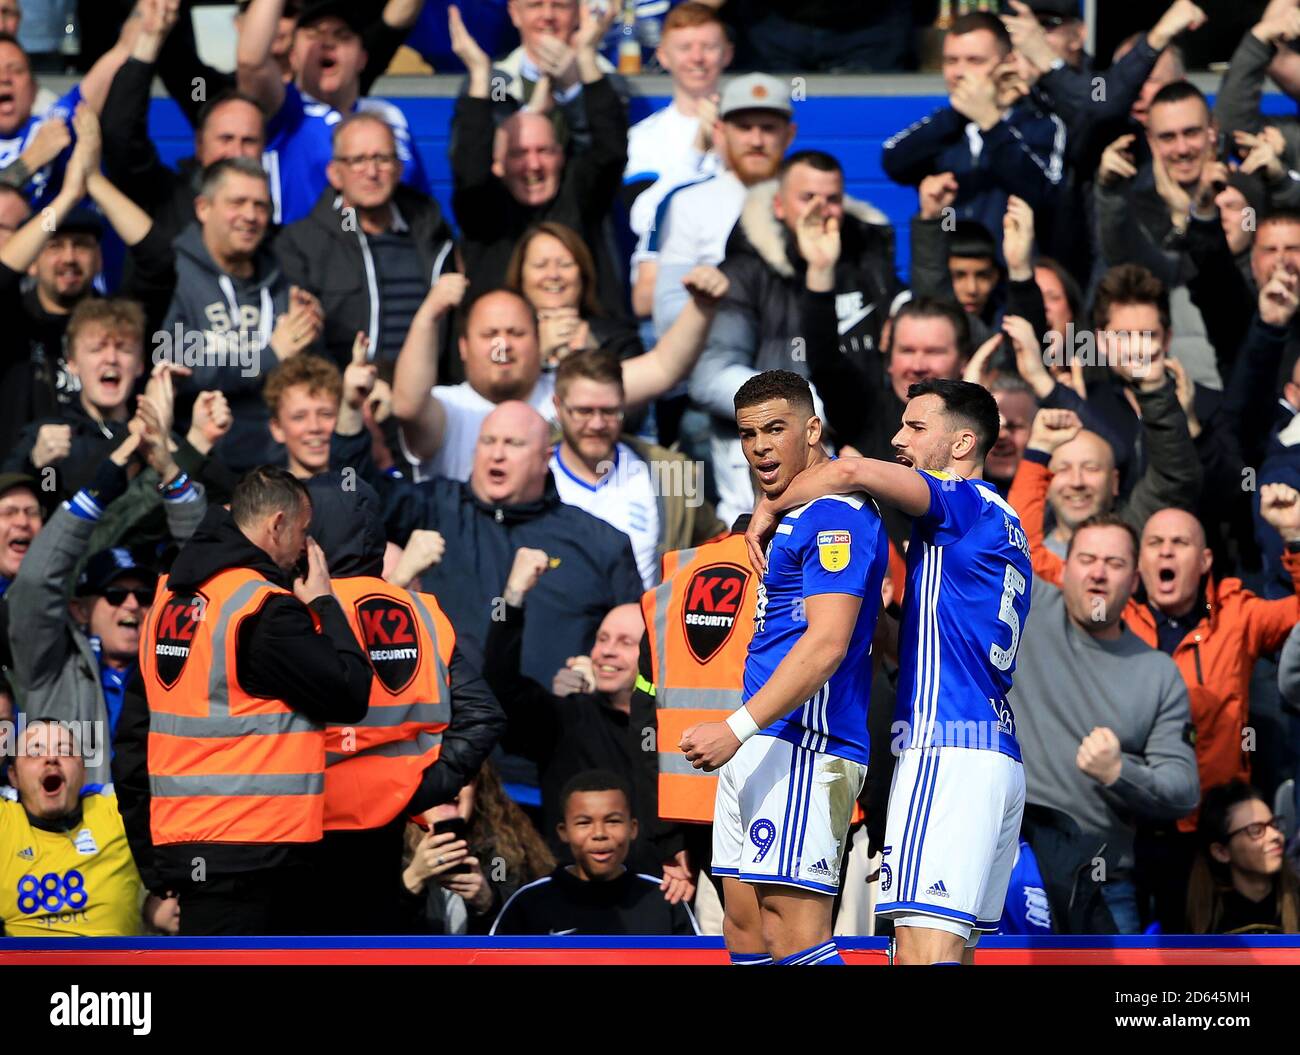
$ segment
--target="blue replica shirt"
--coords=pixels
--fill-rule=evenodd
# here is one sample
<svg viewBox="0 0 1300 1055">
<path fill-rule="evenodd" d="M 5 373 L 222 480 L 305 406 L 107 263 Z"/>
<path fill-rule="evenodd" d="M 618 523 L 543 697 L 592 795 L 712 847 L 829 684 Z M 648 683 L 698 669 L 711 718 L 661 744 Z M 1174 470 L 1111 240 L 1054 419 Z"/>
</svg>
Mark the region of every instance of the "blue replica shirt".
<svg viewBox="0 0 1300 1055">
<path fill-rule="evenodd" d="M 1050 906 L 1041 873 L 1035 855 L 1027 842 L 1020 840 L 1007 892 L 1003 913 L 996 933 L 1006 935 L 1040 935 L 1053 933 Z"/>
<path fill-rule="evenodd" d="M 342 115 L 331 106 L 305 94 L 292 83 L 287 83 L 283 105 L 268 124 L 264 165 L 270 177 L 274 224 L 286 225 L 308 216 L 328 184 L 326 169 L 332 157 L 333 128 L 342 120 Z M 428 195 L 433 192 L 414 144 L 405 115 L 398 107 L 381 99 L 365 97 L 357 101 L 353 112 L 371 112 L 382 118 L 394 131 L 397 153 L 404 166 L 402 181 Z"/>
<path fill-rule="evenodd" d="M 878 616 L 880 591 L 888 560 L 887 539 L 876 507 L 865 495 L 828 496 L 784 514 L 767 549 L 767 570 L 758 592 L 754 635 L 749 647 L 744 672 L 744 698 L 746 702 L 765 685 L 807 627 L 804 605 L 807 598 L 825 594 L 847 594 L 864 598 L 845 658 L 827 683 L 798 708 L 764 729 L 762 734 L 781 738 L 805 748 L 868 764 L 869 749 L 867 714 L 872 680 L 871 645 Z"/>
<path fill-rule="evenodd" d="M 46 119 L 62 118 L 72 133 L 72 118 L 76 108 L 82 98 L 80 86 L 76 85 L 52 105 L 44 116 L 30 116 L 11 136 L 0 138 L 0 168 L 7 166 L 21 154 Z M 72 141 L 57 158 L 33 174 L 22 190 L 34 211 L 43 208 L 56 196 L 62 184 L 63 174 L 75 143 L 75 134 Z"/>
<path fill-rule="evenodd" d="M 1021 756 L 1008 697 L 1017 652 L 1030 603 L 1031 570 L 1030 551 L 1017 514 L 990 483 L 980 480 L 965 480 L 945 472 L 921 472 L 932 494 L 929 511 L 915 519 L 907 557 L 907 582 L 899 644 L 900 664 L 894 739 L 899 748 L 948 746 L 1000 751 L 1019 761 Z"/>
</svg>

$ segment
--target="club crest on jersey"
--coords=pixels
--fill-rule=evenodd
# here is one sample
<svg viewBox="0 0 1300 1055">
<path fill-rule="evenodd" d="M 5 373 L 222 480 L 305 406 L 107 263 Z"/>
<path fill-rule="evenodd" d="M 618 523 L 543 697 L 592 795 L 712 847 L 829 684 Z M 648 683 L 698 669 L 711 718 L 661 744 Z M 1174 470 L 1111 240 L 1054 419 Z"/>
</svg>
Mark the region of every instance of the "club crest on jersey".
<svg viewBox="0 0 1300 1055">
<path fill-rule="evenodd" d="M 388 692 L 395 694 L 406 688 L 414 678 L 420 663 L 420 644 L 415 613 L 408 603 L 383 595 L 372 595 L 358 601 L 356 609 L 363 640 L 375 675 Z"/>
<path fill-rule="evenodd" d="M 850 559 L 851 533 L 846 531 L 825 531 L 817 533 L 817 541 L 819 560 L 824 569 L 831 572 L 838 572 L 848 565 Z"/>
<path fill-rule="evenodd" d="M 206 607 L 207 599 L 202 593 L 174 595 L 166 602 L 157 618 L 154 648 L 155 666 L 158 678 L 165 688 L 170 688 L 176 684 L 190 655 L 194 637 Z"/>
<path fill-rule="evenodd" d="M 687 646 L 697 662 L 706 663 L 721 649 L 733 632 L 751 572 L 735 564 L 720 563 L 704 567 L 696 571 L 688 583 L 682 610 L 683 630 Z"/>
</svg>

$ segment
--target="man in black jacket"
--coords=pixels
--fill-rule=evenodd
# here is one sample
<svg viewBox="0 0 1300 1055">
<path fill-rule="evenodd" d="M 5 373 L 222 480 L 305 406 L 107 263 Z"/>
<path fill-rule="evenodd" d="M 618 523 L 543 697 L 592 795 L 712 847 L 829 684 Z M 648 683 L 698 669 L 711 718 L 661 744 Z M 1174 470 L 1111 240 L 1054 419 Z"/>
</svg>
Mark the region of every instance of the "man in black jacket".
<svg viewBox="0 0 1300 1055">
<path fill-rule="evenodd" d="M 502 746 L 535 762 L 539 768 L 542 803 L 542 832 L 557 859 L 568 858 L 566 844 L 557 830 L 564 820 L 563 788 L 576 775 L 591 768 L 613 771 L 632 783 L 642 734 L 630 726 L 631 698 L 637 676 L 640 642 L 646 627 L 638 605 L 625 604 L 612 608 L 601 622 L 591 654 L 570 657 L 551 682 L 542 684 L 521 674 L 520 663 L 526 613 L 525 598 L 547 571 L 551 557 L 540 549 L 523 547 L 516 551 L 503 596 L 502 619 L 492 621 L 484 651 L 485 676 L 505 708 L 508 724 Z M 632 856 L 637 870 L 659 872 L 662 862 L 655 861 L 651 845 L 633 836 Z M 629 793 L 631 815 L 648 838 L 656 826 L 656 818 L 645 811 L 650 804 Z"/>
<path fill-rule="evenodd" d="M 502 285 L 511 253 L 521 234 L 532 224 L 546 220 L 562 223 L 578 232 L 595 256 L 600 302 L 613 315 L 625 314 L 624 263 L 605 251 L 601 228 L 621 187 L 627 152 L 627 116 L 614 88 L 597 64 L 597 49 L 616 9 L 611 4 L 605 17 L 594 18 L 584 5 L 581 23 L 574 42 L 590 134 L 590 147 L 567 159 L 548 117 L 526 110 L 514 114 L 497 129 L 490 95 L 491 61 L 455 18 L 451 21 L 452 47 L 469 71 L 469 88 L 457 101 L 453 124 L 452 168 L 455 185 L 452 208 L 461 226 L 466 273 L 474 289 L 483 290 Z"/>
<path fill-rule="evenodd" d="M 736 438 L 733 397 L 745 380 L 764 370 L 785 368 L 807 377 L 809 360 L 806 350 L 808 327 L 826 324 L 836 333 L 834 352 L 865 369 L 878 366 L 881 327 L 899 285 L 894 272 L 894 235 L 886 216 L 867 203 L 845 197 L 843 168 L 831 154 L 807 149 L 790 155 L 779 167 L 777 181 L 760 184 L 749 191 L 737 225 L 729 239 L 722 269 L 730 281 L 700 360 L 691 374 L 691 399 L 711 412 L 713 461 L 720 498 L 719 513 L 726 522 L 752 509 L 753 495 L 749 469 Z M 820 228 L 834 223 L 834 258 L 810 260 L 810 245 L 798 230 L 814 222 Z M 827 282 L 813 299 L 805 294 L 815 273 L 825 270 Z M 831 429 L 842 428 L 832 417 Z"/>
<path fill-rule="evenodd" d="M 450 688 L 450 724 L 441 734 L 440 754 L 426 769 L 413 796 L 386 825 L 374 829 L 331 828 L 331 817 L 348 810 L 346 801 L 340 809 L 329 801 L 337 788 L 326 779 L 327 813 L 325 838 L 311 851 L 320 879 L 313 891 L 320 907 L 315 914 L 322 933 L 394 933 L 402 931 L 401 861 L 406 817 L 454 800 L 461 788 L 472 781 L 506 726 L 506 717 L 481 672 L 484 663 L 476 648 L 463 639 L 454 643 L 447 672 Z M 308 484 L 313 510 L 311 534 L 324 551 L 332 581 L 381 579 L 386 543 L 378 494 L 362 480 L 347 487 L 339 472 L 314 477 Z M 383 725 L 384 701 L 392 699 L 386 661 L 375 660 L 371 651 L 371 665 L 376 668 L 369 719 Z M 378 807 L 363 774 L 339 783 L 338 789 L 351 788 L 371 800 L 355 806 L 372 812 Z M 405 739 L 385 742 L 384 748 L 423 750 L 427 734 L 418 735 L 414 723 Z M 373 581 L 365 590 L 379 589 L 410 596 L 402 589 Z"/>
<path fill-rule="evenodd" d="M 319 297 L 325 314 L 324 351 L 341 369 L 347 365 L 357 333 L 368 336 L 370 360 L 392 369 L 417 309 L 440 274 L 452 270 L 452 233 L 434 199 L 400 182 L 401 172 L 393 129 L 379 116 L 363 111 L 346 117 L 333 131 L 333 158 L 326 172 L 331 186 L 324 191 L 310 215 L 283 229 L 274 247 L 288 280 Z"/>
<path fill-rule="evenodd" d="M 194 595 L 222 571 L 247 568 L 288 593 L 274 595 L 240 623 L 229 680 L 250 696 L 278 701 L 313 724 L 359 722 L 367 713 L 373 671 L 331 589 L 323 553 L 306 537 L 312 509 L 306 486 L 284 470 L 261 467 L 248 474 L 233 491 L 230 511 L 212 507 L 172 566 L 165 586 L 176 595 Z M 145 692 L 157 690 L 138 673 L 126 691 L 114 745 L 113 773 L 133 855 L 150 890 L 180 890 L 183 935 L 299 933 L 312 925 L 303 915 L 302 892 L 312 879 L 303 866 L 302 842 L 197 842 L 154 845 L 149 820 L 153 790 L 149 765 L 151 715 Z M 306 547 L 309 570 L 304 578 L 293 575 Z M 152 626 L 143 639 L 145 649 L 154 645 Z"/>
</svg>

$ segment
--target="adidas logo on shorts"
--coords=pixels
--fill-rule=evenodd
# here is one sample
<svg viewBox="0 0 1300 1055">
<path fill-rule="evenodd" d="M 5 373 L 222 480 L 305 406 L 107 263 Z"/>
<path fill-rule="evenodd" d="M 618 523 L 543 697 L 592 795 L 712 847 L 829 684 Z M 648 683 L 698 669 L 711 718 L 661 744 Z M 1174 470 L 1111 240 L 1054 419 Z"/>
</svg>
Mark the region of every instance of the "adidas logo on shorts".
<svg viewBox="0 0 1300 1055">
<path fill-rule="evenodd" d="M 829 868 L 826 859 L 822 858 L 817 862 L 806 869 L 807 873 L 811 875 L 818 875 L 833 879 L 837 878 L 837 873 Z"/>
<path fill-rule="evenodd" d="M 926 892 L 927 896 L 948 898 L 949 894 L 942 880 L 933 884 Z"/>
</svg>

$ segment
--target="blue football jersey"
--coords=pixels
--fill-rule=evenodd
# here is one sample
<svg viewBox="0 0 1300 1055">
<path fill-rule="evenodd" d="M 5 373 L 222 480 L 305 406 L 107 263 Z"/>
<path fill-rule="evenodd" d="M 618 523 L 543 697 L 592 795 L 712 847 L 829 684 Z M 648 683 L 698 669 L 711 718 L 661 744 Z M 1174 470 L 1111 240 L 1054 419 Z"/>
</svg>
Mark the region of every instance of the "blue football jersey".
<svg viewBox="0 0 1300 1055">
<path fill-rule="evenodd" d="M 1017 652 L 1029 610 L 1032 576 L 1029 546 L 1017 514 L 990 483 L 980 480 L 965 480 L 945 472 L 921 472 L 931 492 L 930 510 L 915 519 L 907 557 L 907 582 L 899 644 L 900 665 L 894 738 L 897 748 L 943 746 L 995 750 L 1021 760 L 1012 711 L 1007 701 Z"/>
<path fill-rule="evenodd" d="M 768 567 L 758 591 L 754 633 L 745 663 L 743 699 L 747 701 L 762 688 L 806 629 L 805 599 L 823 594 L 848 594 L 864 598 L 845 658 L 827 683 L 796 709 L 764 730 L 763 734 L 782 738 L 805 748 L 867 764 L 869 753 L 867 715 L 872 679 L 871 648 L 879 610 L 880 589 L 888 561 L 887 539 L 877 510 L 867 495 L 827 496 L 786 513 L 777 527 L 767 552 Z"/>
<path fill-rule="evenodd" d="M 7 166 L 15 160 L 28 145 L 46 119 L 63 118 L 72 134 L 72 141 L 56 158 L 34 173 L 22 190 L 33 210 L 40 210 L 51 202 L 62 186 L 64 171 L 76 141 L 72 126 L 73 114 L 82 97 L 79 84 L 53 104 L 44 116 L 31 116 L 9 136 L 0 138 L 0 168 Z"/>
<path fill-rule="evenodd" d="M 264 165 L 270 177 L 274 223 L 287 225 L 309 215 L 328 184 L 326 168 L 333 155 L 332 137 L 335 126 L 342 120 L 342 115 L 329 105 L 301 92 L 293 83 L 287 83 L 283 105 L 268 124 Z M 357 101 L 353 112 L 371 112 L 382 118 L 393 129 L 398 157 L 403 163 L 402 182 L 426 194 L 433 193 L 412 138 L 409 125 L 402 111 L 393 104 L 380 99 L 365 97 Z"/>
</svg>

